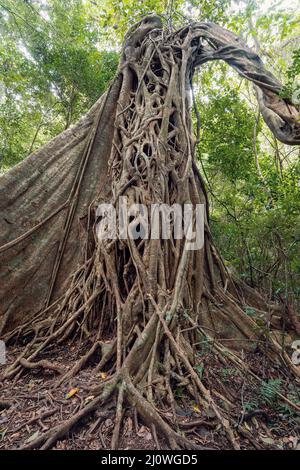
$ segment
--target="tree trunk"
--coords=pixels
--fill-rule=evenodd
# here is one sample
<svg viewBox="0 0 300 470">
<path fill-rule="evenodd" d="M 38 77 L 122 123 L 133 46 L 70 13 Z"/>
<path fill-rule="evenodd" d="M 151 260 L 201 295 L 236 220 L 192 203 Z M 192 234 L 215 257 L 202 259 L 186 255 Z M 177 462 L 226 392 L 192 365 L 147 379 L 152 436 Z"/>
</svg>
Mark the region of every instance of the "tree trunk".
<svg viewBox="0 0 300 470">
<path fill-rule="evenodd" d="M 221 259 L 211 237 L 207 199 L 203 182 L 194 159 L 195 141 L 191 116 L 191 84 L 195 68 L 210 60 L 222 59 L 235 68 L 239 74 L 255 83 L 261 115 L 279 140 L 288 144 L 300 144 L 300 129 L 296 107 L 279 97 L 281 85 L 264 67 L 258 56 L 231 33 L 211 23 L 194 23 L 174 33 L 163 29 L 160 18 L 152 15 L 138 23 L 127 35 L 118 72 L 109 89 L 82 120 L 25 160 L 1 178 L 0 284 L 2 335 L 7 341 L 20 336 L 27 336 L 28 343 L 22 356 L 6 370 L 6 377 L 19 376 L 24 368 L 32 368 L 41 358 L 46 347 L 76 337 L 90 340 L 90 351 L 76 363 L 71 371 L 59 378 L 59 383 L 76 374 L 99 349 L 100 355 L 97 371 L 109 371 L 110 378 L 99 388 L 97 397 L 83 409 L 86 414 L 116 397 L 117 403 L 112 448 L 116 448 L 124 409 L 130 402 L 153 431 L 164 434 L 172 448 L 195 446 L 189 440 L 173 430 L 158 409 L 166 405 L 174 411 L 174 383 L 184 382 L 191 397 L 216 416 L 232 446 L 237 449 L 239 445 L 231 424 L 195 371 L 199 338 L 208 340 L 220 354 L 227 340 L 234 338 L 235 348 L 265 339 L 254 320 L 243 311 L 245 306 L 275 311 L 279 306 L 268 305 L 261 295 L 232 278 Z M 186 249 L 187 239 L 178 240 L 172 235 L 169 240 L 133 239 L 100 240 L 96 235 L 97 222 L 96 210 L 99 203 L 113 203 L 118 213 L 121 195 L 130 203 L 144 204 L 149 209 L 151 204 L 205 204 L 204 247 L 193 251 Z M 82 411 L 72 421 L 63 423 L 31 443 L 30 447 L 49 447 L 83 416 Z M 300 373 L 275 341 L 270 340 L 270 354 L 274 359 L 278 354 L 294 375 Z"/>
</svg>

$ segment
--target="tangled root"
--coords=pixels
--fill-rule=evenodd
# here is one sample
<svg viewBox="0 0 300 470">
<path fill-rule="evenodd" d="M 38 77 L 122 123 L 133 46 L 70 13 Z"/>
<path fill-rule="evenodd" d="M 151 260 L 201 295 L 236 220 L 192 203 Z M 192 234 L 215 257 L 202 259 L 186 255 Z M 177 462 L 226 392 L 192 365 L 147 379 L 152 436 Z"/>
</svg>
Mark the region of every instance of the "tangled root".
<svg viewBox="0 0 300 470">
<path fill-rule="evenodd" d="M 190 113 L 191 105 L 190 85 L 195 64 L 199 62 L 203 29 L 184 28 L 175 34 L 147 27 L 142 23 L 126 43 L 120 68 L 122 83 L 117 109 L 108 180 L 109 190 L 98 197 L 90 207 L 84 249 L 84 261 L 71 278 L 65 294 L 60 299 L 50 299 L 45 308 L 31 320 L 5 335 L 6 341 L 25 337 L 27 343 L 21 354 L 6 372 L 6 378 L 18 378 L 25 369 L 51 369 L 58 373 L 56 387 L 73 377 L 95 357 L 99 357 L 95 371 L 104 371 L 110 378 L 93 391 L 95 398 L 72 416 L 23 447 L 47 449 L 64 436 L 79 422 L 97 409 L 99 420 L 104 420 L 112 403 L 115 407 L 115 423 L 110 448 L 118 448 L 123 418 L 129 404 L 150 428 L 155 442 L 159 445 L 157 435 L 163 435 L 171 449 L 202 447 L 184 435 L 189 423 L 180 428 L 176 415 L 176 399 L 174 391 L 178 386 L 184 386 L 188 397 L 205 413 L 211 413 L 233 449 L 240 449 L 239 436 L 246 438 L 257 448 L 263 447 L 242 424 L 236 424 L 230 397 L 205 386 L 198 372 L 200 343 L 208 340 L 214 354 L 225 364 L 230 363 L 259 381 L 259 376 L 244 364 L 239 355 L 225 347 L 233 336 L 238 347 L 263 345 L 268 342 L 268 356 L 291 374 L 299 378 L 299 371 L 275 340 L 267 338 L 254 319 L 246 315 L 243 307 L 251 305 L 270 312 L 276 305 L 268 305 L 262 296 L 234 281 L 221 259 L 213 243 L 209 227 L 207 198 L 202 179 L 193 160 L 195 141 Z M 149 208 L 151 204 L 205 204 L 204 245 L 200 250 L 189 251 L 186 246 L 187 240 L 174 239 L 174 221 L 171 221 L 171 239 L 125 239 L 118 234 L 115 240 L 98 239 L 97 234 L 96 204 L 113 202 L 119 218 L 120 195 L 130 203 L 141 204 Z M 46 350 L 70 339 L 89 342 L 92 346 L 65 374 L 57 364 L 41 358 Z M 295 410 L 300 411 L 300 407 L 281 395 Z M 53 285 L 59 264 L 59 258 L 52 279 Z"/>
</svg>

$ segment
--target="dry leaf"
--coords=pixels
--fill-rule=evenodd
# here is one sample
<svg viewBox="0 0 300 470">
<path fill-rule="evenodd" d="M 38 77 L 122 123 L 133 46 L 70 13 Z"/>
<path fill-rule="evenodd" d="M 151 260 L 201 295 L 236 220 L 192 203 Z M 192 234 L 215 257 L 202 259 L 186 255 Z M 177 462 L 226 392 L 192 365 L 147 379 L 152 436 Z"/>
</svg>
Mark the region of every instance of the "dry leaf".
<svg viewBox="0 0 300 470">
<path fill-rule="evenodd" d="M 261 437 L 261 440 L 265 443 L 270 445 L 274 444 L 275 441 L 271 438 L 269 437 Z"/>
<path fill-rule="evenodd" d="M 146 437 L 149 433 L 149 431 L 147 427 L 143 426 L 142 425 L 137 433 L 138 436 L 143 438 L 147 438 Z M 151 434 L 150 435 L 151 437 Z"/>
<path fill-rule="evenodd" d="M 198 406 L 197 405 L 193 407 L 193 410 L 197 413 L 201 414 L 201 412 Z"/>
<path fill-rule="evenodd" d="M 100 375 L 103 380 L 105 380 L 107 377 L 107 373 L 103 372 L 101 372 Z"/>
<path fill-rule="evenodd" d="M 86 397 L 85 399 L 85 403 L 87 403 L 91 401 L 95 398 L 92 394 L 91 396 Z"/>
<path fill-rule="evenodd" d="M 68 399 L 71 398 L 78 393 L 79 389 L 80 388 L 73 388 L 66 394 L 66 398 Z"/>
<path fill-rule="evenodd" d="M 106 427 L 110 427 L 113 426 L 113 421 L 109 418 L 107 419 L 106 419 L 104 424 L 105 424 Z"/>
<path fill-rule="evenodd" d="M 244 422 L 244 425 L 245 429 L 251 432 L 252 430 L 251 426 L 249 426 L 247 422 Z"/>
<path fill-rule="evenodd" d="M 28 443 L 32 442 L 37 438 L 39 434 L 39 430 L 38 430 L 28 438 L 25 442 Z"/>
</svg>

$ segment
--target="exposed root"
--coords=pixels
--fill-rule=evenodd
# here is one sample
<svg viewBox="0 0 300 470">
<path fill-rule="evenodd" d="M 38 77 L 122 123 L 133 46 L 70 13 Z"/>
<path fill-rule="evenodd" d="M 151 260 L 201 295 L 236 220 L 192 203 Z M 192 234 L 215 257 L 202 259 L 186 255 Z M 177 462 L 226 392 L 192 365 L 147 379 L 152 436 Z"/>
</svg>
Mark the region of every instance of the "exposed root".
<svg viewBox="0 0 300 470">
<path fill-rule="evenodd" d="M 290 377 L 299 377 L 299 368 L 292 364 L 286 351 L 254 320 L 245 313 L 245 307 L 251 305 L 269 313 L 272 308 L 278 313 L 278 305 L 269 305 L 262 296 L 236 282 L 225 267 L 213 243 L 208 222 L 207 198 L 201 177 L 193 160 L 195 142 L 190 112 L 191 104 L 190 85 L 195 67 L 225 49 L 223 33 L 209 25 L 191 25 L 175 33 L 162 30 L 159 19 L 154 17 L 148 22 L 143 20 L 125 45 L 118 80 L 122 83 L 118 98 L 106 187 L 89 207 L 82 262 L 70 279 L 64 295 L 58 299 L 53 295 L 65 248 L 95 134 L 95 129 L 84 152 L 77 176 L 52 274 L 45 308 L 37 313 L 32 322 L 25 322 L 4 336 L 7 341 L 26 339 L 26 345 L 18 358 L 6 371 L 6 378 L 18 378 L 25 370 L 39 368 L 53 370 L 61 374 L 54 385 L 58 386 L 74 377 L 91 362 L 95 364 L 95 373 L 101 372 L 108 379 L 93 389 L 94 399 L 82 407 L 71 417 L 24 446 L 23 449 L 48 449 L 65 436 L 81 421 L 96 410 L 100 410 L 97 423 L 106 417 L 109 403 L 116 404 L 111 449 L 119 448 L 123 419 L 130 405 L 150 428 L 158 449 L 160 445 L 158 436 L 163 436 L 171 449 L 204 447 L 189 437 L 196 423 L 179 423 L 175 392 L 177 387 L 184 387 L 187 399 L 201 411 L 201 423 L 206 423 L 208 415 L 213 415 L 215 428 L 221 427 L 232 449 L 241 449 L 240 438 L 248 439 L 256 449 L 263 448 L 253 434 L 237 421 L 232 399 L 223 386 L 222 393 L 211 387 L 208 379 L 201 376 L 201 344 L 207 340 L 223 364 L 232 363 L 258 381 L 258 375 L 244 365 L 242 359 L 223 345 L 234 339 L 235 346 L 260 348 L 273 364 L 279 364 Z M 129 206 L 134 203 L 150 208 L 150 204 L 179 205 L 182 209 L 187 202 L 193 206 L 204 204 L 204 247 L 190 251 L 187 233 L 180 239 L 174 235 L 175 220 L 171 217 L 169 237 L 143 238 L 143 219 L 135 216 L 126 233 L 118 232 L 114 240 L 96 237 L 105 226 L 98 223 L 96 209 L 98 202 L 114 202 L 119 223 L 121 207 L 120 196 L 125 198 Z M 69 340 L 89 347 L 65 374 L 59 366 L 42 357 L 50 351 L 55 355 L 55 346 Z M 238 55 L 236 62 L 225 59 L 245 74 Z M 299 411 L 299 406 L 278 393 L 278 396 Z M 105 100 L 97 120 L 105 119 Z M 188 231 L 195 225 L 193 216 L 188 223 Z M 259 68 L 261 80 L 267 80 Z M 261 62 L 254 61 L 257 67 L 262 67 Z M 236 41 L 234 49 L 242 46 Z"/>
<path fill-rule="evenodd" d="M 115 381 L 112 381 L 112 383 L 108 384 L 102 394 L 98 396 L 87 405 L 67 420 L 63 422 L 58 425 L 53 429 L 51 429 L 28 444 L 23 446 L 22 449 L 25 450 L 40 448 L 43 450 L 49 449 L 56 441 L 66 435 L 78 422 L 91 413 L 96 410 L 100 403 L 106 401 L 111 395 L 115 387 Z M 106 418 L 107 413 L 105 410 L 103 413 L 103 418 Z"/>
<path fill-rule="evenodd" d="M 42 360 L 35 362 L 31 362 L 27 360 L 24 358 L 20 358 L 20 365 L 24 367 L 26 369 L 36 369 L 41 368 L 45 369 L 52 370 L 60 374 L 64 373 L 63 372 L 62 368 L 57 364 L 55 364 L 47 360 Z"/>
</svg>

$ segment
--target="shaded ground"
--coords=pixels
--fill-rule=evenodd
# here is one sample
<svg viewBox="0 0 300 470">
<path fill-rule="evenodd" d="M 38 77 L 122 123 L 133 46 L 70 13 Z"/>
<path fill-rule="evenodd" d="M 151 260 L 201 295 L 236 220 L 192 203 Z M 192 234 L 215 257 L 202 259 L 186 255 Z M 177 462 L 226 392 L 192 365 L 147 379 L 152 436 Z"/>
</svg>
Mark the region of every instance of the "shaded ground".
<svg viewBox="0 0 300 470">
<path fill-rule="evenodd" d="M 287 404 L 278 399 L 277 392 L 280 392 L 297 404 L 300 398 L 293 379 L 282 376 L 279 369 L 270 366 L 264 356 L 257 352 L 247 353 L 243 359 L 256 371 L 260 370 L 266 379 L 260 384 L 246 376 L 236 369 L 222 364 L 209 349 L 204 348 L 198 371 L 207 387 L 215 390 L 215 399 L 233 414 L 245 437 L 240 439 L 241 448 L 300 449 L 300 415 Z M 56 388 L 57 375 L 55 371 L 34 370 L 27 372 L 17 381 L 3 380 L 3 370 L 0 370 L 0 449 L 16 449 L 33 440 L 41 434 L 74 414 L 93 398 L 93 389 L 99 382 L 107 379 L 109 372 L 95 372 L 95 365 L 91 362 L 88 367 L 67 383 Z M 219 449 L 228 448 L 228 443 L 214 416 L 207 416 L 197 404 L 187 399 L 184 386 L 176 389 L 176 416 L 174 417 L 171 409 L 165 409 L 164 416 L 175 428 L 179 428 L 196 442 L 208 448 Z M 101 409 L 84 419 L 63 439 L 57 442 L 52 449 L 109 449 L 114 423 L 115 403 L 112 403 L 112 410 L 108 409 L 105 421 L 100 416 Z M 150 430 L 128 408 L 121 435 L 120 449 L 157 449 Z M 66 371 L 87 348 L 87 344 L 79 350 L 73 343 L 56 349 L 56 362 Z M 22 349 L 14 348 L 8 351 L 8 363 L 12 362 Z M 254 431 L 258 439 L 254 443 L 246 431 Z M 164 441 L 160 439 L 159 444 L 161 449 L 167 448 Z M 43 358 L 51 359 L 51 351 L 47 351 Z"/>
</svg>

